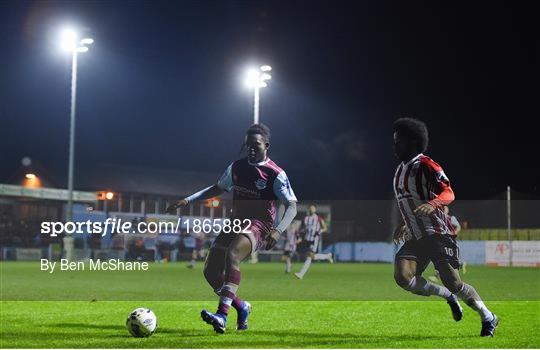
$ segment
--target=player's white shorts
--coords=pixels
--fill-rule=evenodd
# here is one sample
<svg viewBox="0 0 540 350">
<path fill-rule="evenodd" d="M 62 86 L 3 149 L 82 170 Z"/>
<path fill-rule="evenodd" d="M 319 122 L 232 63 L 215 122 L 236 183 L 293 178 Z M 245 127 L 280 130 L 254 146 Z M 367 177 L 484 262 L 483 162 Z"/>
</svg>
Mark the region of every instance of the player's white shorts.
<svg viewBox="0 0 540 350">
<path fill-rule="evenodd" d="M 284 247 L 284 251 L 287 251 L 292 252 L 296 251 L 297 245 L 296 247 L 296 242 L 286 242 Z"/>
</svg>

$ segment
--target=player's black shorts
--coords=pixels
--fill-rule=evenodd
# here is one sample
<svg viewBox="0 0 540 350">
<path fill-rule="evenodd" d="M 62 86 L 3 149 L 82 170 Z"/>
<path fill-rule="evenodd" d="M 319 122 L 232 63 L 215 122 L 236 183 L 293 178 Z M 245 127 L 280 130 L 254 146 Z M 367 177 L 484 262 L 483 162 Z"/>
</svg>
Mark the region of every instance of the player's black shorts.
<svg viewBox="0 0 540 350">
<path fill-rule="evenodd" d="M 306 240 L 302 240 L 299 245 L 299 250 L 303 253 L 311 252 L 313 253 L 317 253 L 318 251 L 319 237 L 315 237 L 315 239 L 311 241 Z"/>
<path fill-rule="evenodd" d="M 293 254 L 293 252 L 289 250 L 284 250 L 284 251 L 283 255 L 287 257 L 291 257 Z"/>
<path fill-rule="evenodd" d="M 458 269 L 460 265 L 459 256 L 459 249 L 457 245 L 455 237 L 447 234 L 434 234 L 417 240 L 413 239 L 406 242 L 400 249 L 395 256 L 395 260 L 402 259 L 413 260 L 417 262 L 417 274 L 421 274 L 432 261 L 436 268 L 438 264 L 442 262 L 448 262 L 453 268 Z"/>
</svg>

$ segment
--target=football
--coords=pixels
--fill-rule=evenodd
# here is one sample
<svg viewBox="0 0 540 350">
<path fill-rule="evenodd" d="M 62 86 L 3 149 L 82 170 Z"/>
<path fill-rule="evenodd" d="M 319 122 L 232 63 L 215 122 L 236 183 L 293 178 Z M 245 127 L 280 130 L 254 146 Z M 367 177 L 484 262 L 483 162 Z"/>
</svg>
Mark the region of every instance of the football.
<svg viewBox="0 0 540 350">
<path fill-rule="evenodd" d="M 157 327 L 157 318 L 155 314 L 150 309 L 142 308 L 137 308 L 130 313 L 126 321 L 126 326 L 130 334 L 135 337 L 148 337 L 153 334 Z"/>
</svg>

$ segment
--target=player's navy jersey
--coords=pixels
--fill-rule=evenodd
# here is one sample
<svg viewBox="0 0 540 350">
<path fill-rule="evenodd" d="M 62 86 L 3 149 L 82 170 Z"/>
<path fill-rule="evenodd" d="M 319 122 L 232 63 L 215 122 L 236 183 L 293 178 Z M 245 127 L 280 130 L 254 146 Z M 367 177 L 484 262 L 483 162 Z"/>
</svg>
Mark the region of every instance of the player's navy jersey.
<svg viewBox="0 0 540 350">
<path fill-rule="evenodd" d="M 304 232 L 304 236 L 305 240 L 309 241 L 313 241 L 320 235 L 322 224 L 322 220 L 323 220 L 320 216 L 316 214 L 306 215 L 302 223 L 303 228 Z"/>
<path fill-rule="evenodd" d="M 229 191 L 233 190 L 233 219 L 242 219 L 259 220 L 273 228 L 276 217 L 276 199 L 284 202 L 297 200 L 284 170 L 277 166 L 272 160 L 268 158 L 264 161 L 259 163 L 250 163 L 247 158 L 243 158 L 232 163 L 226 170 L 218 182 L 218 186 L 224 190 Z"/>
<path fill-rule="evenodd" d="M 417 207 L 426 202 L 436 199 L 443 190 L 450 187 L 450 182 L 440 165 L 435 162 L 423 154 L 420 154 L 415 157 L 406 163 L 401 163 L 398 167 L 395 174 L 393 182 L 395 194 L 402 217 L 409 231 L 415 238 L 419 239 L 427 235 L 435 234 L 455 234 L 454 228 L 450 224 L 450 217 L 446 214 L 441 206 L 437 206 L 434 212 L 430 216 L 417 215 L 413 212 Z M 406 239 L 413 238 L 409 235 Z"/>
</svg>

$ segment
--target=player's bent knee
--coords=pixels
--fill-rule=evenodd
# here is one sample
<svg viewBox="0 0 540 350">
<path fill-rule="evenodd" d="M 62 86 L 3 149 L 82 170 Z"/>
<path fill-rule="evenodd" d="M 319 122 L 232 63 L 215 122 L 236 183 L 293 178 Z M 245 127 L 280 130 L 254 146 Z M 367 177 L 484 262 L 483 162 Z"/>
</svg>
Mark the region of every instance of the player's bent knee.
<svg viewBox="0 0 540 350">
<path fill-rule="evenodd" d="M 229 263 L 233 266 L 239 266 L 242 259 L 241 260 L 240 250 L 236 248 L 230 248 L 227 256 Z"/>
<path fill-rule="evenodd" d="M 450 292 L 454 294 L 460 291 L 463 287 L 463 283 L 461 279 L 457 270 L 450 266 L 446 265 L 441 265 L 443 266 L 438 266 L 439 275 L 443 284 Z"/>
<path fill-rule="evenodd" d="M 461 281 L 459 277 L 453 276 L 448 276 L 445 274 L 441 273 L 440 276 L 441 280 L 443 284 L 450 292 L 454 294 L 460 291 L 463 287 L 463 282 Z"/>
<path fill-rule="evenodd" d="M 219 260 L 216 255 L 212 256 L 209 256 L 204 265 L 203 274 L 208 283 L 215 289 L 220 289 L 223 281 L 224 266 L 223 265 L 224 257 L 222 256 Z"/>
<path fill-rule="evenodd" d="M 463 282 L 459 280 L 455 280 L 447 281 L 443 280 L 443 283 L 446 288 L 452 293 L 455 294 L 459 292 L 463 287 Z"/>
<path fill-rule="evenodd" d="M 394 275 L 394 279 L 397 285 L 406 290 L 408 290 L 408 288 L 411 282 L 412 278 L 413 277 L 397 272 Z"/>
<path fill-rule="evenodd" d="M 207 281 L 214 290 L 221 288 L 223 280 L 222 276 L 223 272 L 223 271 L 212 268 L 207 268 L 206 266 L 203 272 L 204 276 Z"/>
</svg>

